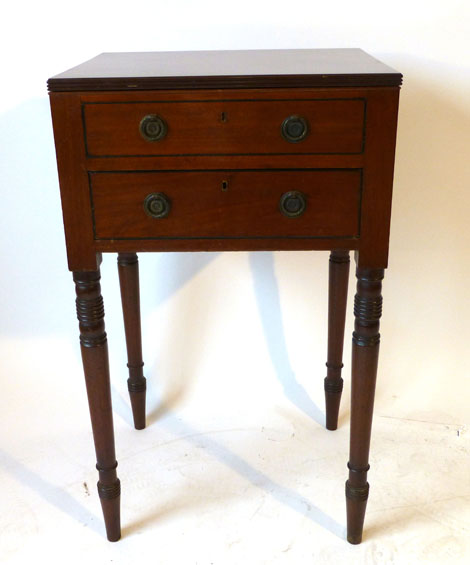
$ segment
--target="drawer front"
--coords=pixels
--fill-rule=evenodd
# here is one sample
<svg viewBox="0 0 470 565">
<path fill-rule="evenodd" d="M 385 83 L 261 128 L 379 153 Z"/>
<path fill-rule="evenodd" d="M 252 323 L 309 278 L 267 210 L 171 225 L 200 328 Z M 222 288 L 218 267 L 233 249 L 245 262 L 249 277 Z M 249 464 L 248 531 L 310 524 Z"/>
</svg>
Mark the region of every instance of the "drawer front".
<svg viewBox="0 0 470 565">
<path fill-rule="evenodd" d="M 334 153 L 342 154 L 361 153 L 363 149 L 365 107 L 363 99 L 340 99 L 336 100 L 289 100 L 164 102 L 132 103 L 89 103 L 83 105 L 87 152 L 89 156 L 116 156 L 264 154 L 311 154 Z"/>
<path fill-rule="evenodd" d="M 359 235 L 360 214 L 361 174 L 360 170 L 313 170 L 279 171 L 260 171 L 147 172 L 90 173 L 95 239 L 210 238 L 329 237 L 355 237 Z"/>
</svg>

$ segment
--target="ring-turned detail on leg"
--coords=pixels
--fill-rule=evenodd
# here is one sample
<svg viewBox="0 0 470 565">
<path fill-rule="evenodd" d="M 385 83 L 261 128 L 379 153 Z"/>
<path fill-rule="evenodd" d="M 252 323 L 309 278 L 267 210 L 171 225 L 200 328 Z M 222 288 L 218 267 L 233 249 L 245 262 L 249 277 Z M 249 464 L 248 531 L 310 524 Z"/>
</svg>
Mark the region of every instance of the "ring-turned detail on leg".
<svg viewBox="0 0 470 565">
<path fill-rule="evenodd" d="M 346 483 L 347 529 L 347 538 L 350 543 L 357 544 L 362 541 L 362 533 L 369 489 L 367 478 L 371 431 L 380 339 L 379 322 L 382 311 L 382 299 L 381 292 L 384 269 L 376 269 L 358 268 L 356 272 L 357 280 L 357 292 L 354 305 L 355 329 L 353 334 L 352 357 L 351 423 L 350 438 L 349 479 Z"/>
<path fill-rule="evenodd" d="M 105 522 L 107 537 L 110 541 L 117 541 L 120 537 L 120 483 L 116 472 L 117 464 L 115 452 L 107 341 L 104 323 L 104 309 L 100 286 L 100 275 L 99 271 L 74 272 L 73 276 L 76 288 L 76 305 L 80 331 L 80 342 L 92 428 L 99 474 L 99 479 L 97 486 Z"/>
<path fill-rule="evenodd" d="M 337 430 L 339 408 L 343 386 L 343 380 L 341 376 L 343 350 L 348 284 L 350 259 L 348 250 L 333 250 L 330 255 L 329 264 L 329 291 L 328 314 L 328 332 L 327 375 L 324 381 L 326 412 L 326 429 L 331 430 Z"/>
<path fill-rule="evenodd" d="M 125 332 L 128 358 L 128 367 L 129 371 L 128 386 L 133 415 L 135 429 L 144 429 L 146 424 L 145 417 L 146 391 L 146 380 L 143 374 L 143 367 L 141 333 L 140 302 L 138 257 L 136 253 L 118 253 L 118 267 Z"/>
</svg>

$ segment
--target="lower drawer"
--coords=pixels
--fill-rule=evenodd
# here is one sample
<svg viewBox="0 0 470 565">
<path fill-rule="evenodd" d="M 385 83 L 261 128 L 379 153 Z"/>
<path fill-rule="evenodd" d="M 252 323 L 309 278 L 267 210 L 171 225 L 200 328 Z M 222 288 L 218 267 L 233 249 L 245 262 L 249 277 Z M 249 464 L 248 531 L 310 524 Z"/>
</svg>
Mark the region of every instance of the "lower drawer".
<svg viewBox="0 0 470 565">
<path fill-rule="evenodd" d="M 96 239 L 209 238 L 323 237 L 355 237 L 359 235 L 360 216 L 361 172 L 357 170 L 265 170 L 257 171 L 123 172 L 90 173 L 91 193 Z"/>
</svg>

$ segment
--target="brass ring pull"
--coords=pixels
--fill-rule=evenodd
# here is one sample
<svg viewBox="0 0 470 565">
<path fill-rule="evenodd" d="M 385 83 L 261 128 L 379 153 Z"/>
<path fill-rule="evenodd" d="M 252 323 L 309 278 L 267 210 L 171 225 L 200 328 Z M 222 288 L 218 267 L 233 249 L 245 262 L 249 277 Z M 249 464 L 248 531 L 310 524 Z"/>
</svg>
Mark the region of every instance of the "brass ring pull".
<svg viewBox="0 0 470 565">
<path fill-rule="evenodd" d="M 307 136 L 309 128 L 308 123 L 306 119 L 300 116 L 296 115 L 291 115 L 283 121 L 281 128 L 281 134 L 283 138 L 287 141 L 292 143 L 296 143 L 301 141 Z"/>
<path fill-rule="evenodd" d="M 171 200 L 164 193 L 158 192 L 160 193 L 152 193 L 147 195 L 144 201 L 144 209 L 147 214 L 151 217 L 157 219 L 166 218 L 169 214 L 171 210 Z"/>
<path fill-rule="evenodd" d="M 166 136 L 168 129 L 166 122 L 161 118 L 155 114 L 151 114 L 145 116 L 141 121 L 139 125 L 139 130 L 142 137 L 147 141 L 153 142 L 158 141 L 162 139 Z"/>
<path fill-rule="evenodd" d="M 304 213 L 307 205 L 305 195 L 298 191 L 290 191 L 283 194 L 280 199 L 279 206 L 281 213 L 287 217 L 292 218 L 298 217 Z"/>
</svg>

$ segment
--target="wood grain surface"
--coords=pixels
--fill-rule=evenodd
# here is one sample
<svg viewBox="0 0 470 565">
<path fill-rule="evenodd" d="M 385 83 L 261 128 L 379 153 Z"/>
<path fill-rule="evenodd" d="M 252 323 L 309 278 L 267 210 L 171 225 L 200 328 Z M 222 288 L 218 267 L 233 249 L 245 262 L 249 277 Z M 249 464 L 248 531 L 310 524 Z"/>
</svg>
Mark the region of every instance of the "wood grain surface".
<svg viewBox="0 0 470 565">
<path fill-rule="evenodd" d="M 91 175 L 91 183 L 95 224 L 95 237 L 99 239 L 145 238 L 238 238 L 261 237 L 353 237 L 359 234 L 360 193 L 361 175 L 359 171 L 199 171 L 195 172 L 96 173 Z M 305 195 L 307 203 L 305 212 L 299 217 L 286 217 L 279 209 L 280 198 L 285 193 L 294 190 L 299 191 Z M 164 193 L 171 202 L 171 210 L 168 217 L 156 219 L 149 216 L 144 210 L 144 199 L 151 193 Z"/>
<path fill-rule="evenodd" d="M 250 88 L 257 87 L 278 88 L 362 86 L 396 86 L 401 84 L 402 75 L 360 49 L 295 49 L 291 50 L 249 50 L 174 52 L 104 53 L 48 80 L 48 86 L 51 91 L 127 90 L 180 88 L 187 89 L 210 88 Z"/>
</svg>

